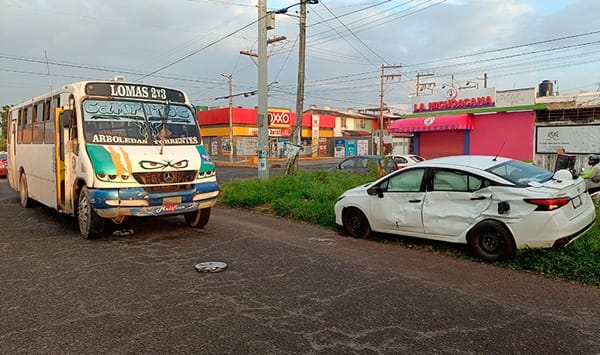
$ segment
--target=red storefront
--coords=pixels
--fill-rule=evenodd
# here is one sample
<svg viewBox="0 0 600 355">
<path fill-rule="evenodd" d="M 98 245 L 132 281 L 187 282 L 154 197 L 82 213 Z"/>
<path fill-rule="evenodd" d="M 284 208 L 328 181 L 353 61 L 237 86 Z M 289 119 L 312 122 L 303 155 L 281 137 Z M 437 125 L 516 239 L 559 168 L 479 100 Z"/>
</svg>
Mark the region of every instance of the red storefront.
<svg viewBox="0 0 600 355">
<path fill-rule="evenodd" d="M 486 89 L 483 91 L 473 90 L 469 93 L 474 97 L 469 98 L 468 94 L 458 95 L 454 92 L 455 97 L 441 102 L 439 98 L 430 103 L 420 103 L 413 106 L 421 117 L 401 119 L 395 121 L 389 126 L 392 134 L 413 134 L 413 141 L 414 153 L 429 158 L 451 155 L 499 155 L 526 161 L 533 160 L 533 145 L 535 114 L 533 108 L 533 96 L 529 107 L 521 105 L 517 107 L 497 106 L 495 89 Z M 456 110 L 439 112 L 437 108 L 442 106 L 448 108 L 456 108 Z M 515 92 L 511 92 L 511 99 L 515 96 Z M 503 102 L 500 96 L 499 101 Z"/>
</svg>

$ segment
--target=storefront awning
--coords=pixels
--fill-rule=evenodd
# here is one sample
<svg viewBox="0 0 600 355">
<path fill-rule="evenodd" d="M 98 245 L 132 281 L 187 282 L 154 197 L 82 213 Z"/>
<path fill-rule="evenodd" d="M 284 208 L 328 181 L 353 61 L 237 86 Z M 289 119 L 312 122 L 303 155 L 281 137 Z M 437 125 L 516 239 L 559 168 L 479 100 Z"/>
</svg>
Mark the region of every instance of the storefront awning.
<svg viewBox="0 0 600 355">
<path fill-rule="evenodd" d="M 345 136 L 371 136 L 371 132 L 362 130 L 342 130 L 342 135 Z"/>
<path fill-rule="evenodd" d="M 394 120 L 389 128 L 392 133 L 423 132 L 432 131 L 461 130 L 471 130 L 473 127 L 473 118 L 471 114 L 463 114 L 459 115 L 454 115 L 444 116 L 403 119 Z"/>
</svg>

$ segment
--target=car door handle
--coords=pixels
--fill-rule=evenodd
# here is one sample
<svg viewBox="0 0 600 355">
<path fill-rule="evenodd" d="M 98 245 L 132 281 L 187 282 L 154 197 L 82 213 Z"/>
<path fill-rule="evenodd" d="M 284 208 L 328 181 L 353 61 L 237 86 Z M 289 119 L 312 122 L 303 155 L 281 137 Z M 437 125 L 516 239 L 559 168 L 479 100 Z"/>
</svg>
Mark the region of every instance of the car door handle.
<svg viewBox="0 0 600 355">
<path fill-rule="evenodd" d="M 471 197 L 470 200 L 483 200 L 487 198 L 484 196 L 480 196 L 478 197 Z"/>
<path fill-rule="evenodd" d="M 413 199 L 411 200 L 407 201 L 410 203 L 418 203 L 422 201 L 419 199 Z"/>
</svg>

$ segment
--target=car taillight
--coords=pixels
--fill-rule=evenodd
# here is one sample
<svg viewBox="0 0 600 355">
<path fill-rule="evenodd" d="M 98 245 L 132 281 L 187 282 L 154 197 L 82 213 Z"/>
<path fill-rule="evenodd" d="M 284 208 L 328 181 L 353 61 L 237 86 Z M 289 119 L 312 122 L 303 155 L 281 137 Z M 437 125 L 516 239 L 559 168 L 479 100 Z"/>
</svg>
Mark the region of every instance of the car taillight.
<svg viewBox="0 0 600 355">
<path fill-rule="evenodd" d="M 536 211 L 551 211 L 559 208 L 569 203 L 571 198 L 565 197 L 561 197 L 559 198 L 533 199 L 524 199 L 525 202 L 533 204 L 537 206 Z"/>
</svg>

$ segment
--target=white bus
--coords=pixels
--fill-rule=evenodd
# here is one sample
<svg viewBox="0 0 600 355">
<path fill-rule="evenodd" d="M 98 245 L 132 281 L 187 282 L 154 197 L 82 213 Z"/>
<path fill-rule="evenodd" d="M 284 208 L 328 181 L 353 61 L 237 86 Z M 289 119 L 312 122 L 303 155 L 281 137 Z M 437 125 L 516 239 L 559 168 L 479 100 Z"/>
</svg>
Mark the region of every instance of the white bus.
<svg viewBox="0 0 600 355">
<path fill-rule="evenodd" d="M 167 88 L 135 83 L 127 83 L 118 78 L 110 81 L 87 81 L 70 84 L 12 107 L 9 112 L 8 153 L 8 179 L 11 187 L 19 192 L 20 204 L 28 208 L 33 200 L 66 214 L 77 217 L 81 234 L 86 239 L 102 235 L 107 219 L 119 224 L 128 216 L 183 215 L 190 227 L 203 228 L 209 221 L 211 208 L 215 203 L 219 192 L 214 163 L 203 146 L 196 114 L 184 92 Z"/>
</svg>

